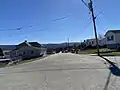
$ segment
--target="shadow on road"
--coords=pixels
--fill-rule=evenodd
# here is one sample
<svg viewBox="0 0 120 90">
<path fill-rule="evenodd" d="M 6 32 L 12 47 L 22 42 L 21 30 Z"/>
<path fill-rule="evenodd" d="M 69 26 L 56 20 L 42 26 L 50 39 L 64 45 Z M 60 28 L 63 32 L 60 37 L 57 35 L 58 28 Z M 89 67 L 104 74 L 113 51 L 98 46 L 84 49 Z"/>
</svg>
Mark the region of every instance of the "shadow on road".
<svg viewBox="0 0 120 90">
<path fill-rule="evenodd" d="M 111 71 L 109 74 L 106 82 L 103 90 L 107 90 L 110 80 L 111 76 Z"/>
<path fill-rule="evenodd" d="M 102 56 L 99 56 L 102 58 L 107 61 L 107 62 L 109 65 L 108 69 L 109 69 L 112 74 L 116 76 L 120 76 L 120 69 L 117 65 L 116 66 L 114 62 L 112 62 L 106 58 Z"/>
<path fill-rule="evenodd" d="M 116 76 L 120 76 L 120 68 L 115 64 L 117 63 L 112 62 L 108 59 L 102 56 L 99 57 L 103 58 L 109 65 L 108 68 L 110 71 L 110 73 L 109 74 L 106 82 L 103 90 L 108 90 L 108 86 L 110 82 L 111 74 L 115 75 Z"/>
</svg>

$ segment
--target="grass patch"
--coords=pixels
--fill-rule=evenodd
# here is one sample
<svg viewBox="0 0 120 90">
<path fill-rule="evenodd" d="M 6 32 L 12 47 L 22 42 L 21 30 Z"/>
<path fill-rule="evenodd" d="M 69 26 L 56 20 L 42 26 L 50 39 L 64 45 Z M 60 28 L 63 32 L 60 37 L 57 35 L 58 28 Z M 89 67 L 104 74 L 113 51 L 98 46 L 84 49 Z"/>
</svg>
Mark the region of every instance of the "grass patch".
<svg viewBox="0 0 120 90">
<path fill-rule="evenodd" d="M 113 55 L 120 55 L 120 52 L 112 52 Z"/>
<path fill-rule="evenodd" d="M 94 54 L 98 51 L 95 49 L 89 49 L 87 50 L 80 51 L 77 53 L 82 54 Z"/>
<path fill-rule="evenodd" d="M 100 53 L 101 56 L 116 56 L 118 55 L 112 54 L 112 52 L 110 53 Z"/>
<path fill-rule="evenodd" d="M 110 51 L 112 52 L 100 53 L 100 55 L 105 56 L 120 56 L 120 52 L 116 51 Z"/>
<path fill-rule="evenodd" d="M 28 60 L 23 60 L 19 62 L 15 63 L 17 64 L 21 64 L 31 62 L 37 60 L 35 59 L 28 59 L 30 60 L 26 59 Z M 15 64 L 14 63 L 14 65 L 15 65 Z"/>
<path fill-rule="evenodd" d="M 114 50 L 106 49 L 99 49 L 100 53 L 100 55 L 105 56 L 120 56 L 120 52 Z M 89 49 L 87 50 L 79 51 L 79 54 L 97 54 L 97 49 Z"/>
<path fill-rule="evenodd" d="M 30 59 L 26 59 L 12 64 L 9 66 L 12 66 L 20 64 L 26 63 L 38 60 L 43 58 L 47 56 L 41 56 L 43 57 L 39 57 Z"/>
<path fill-rule="evenodd" d="M 0 61 L 0 68 L 7 66 L 7 64 L 5 63 L 1 63 Z"/>
</svg>

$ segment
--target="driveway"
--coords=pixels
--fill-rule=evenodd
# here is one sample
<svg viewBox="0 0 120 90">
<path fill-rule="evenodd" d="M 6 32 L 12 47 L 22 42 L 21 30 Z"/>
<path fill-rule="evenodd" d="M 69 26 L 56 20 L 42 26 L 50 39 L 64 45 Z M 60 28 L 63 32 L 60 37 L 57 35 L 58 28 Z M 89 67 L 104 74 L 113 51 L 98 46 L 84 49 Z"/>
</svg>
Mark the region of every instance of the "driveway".
<svg viewBox="0 0 120 90">
<path fill-rule="evenodd" d="M 105 63 L 104 65 L 104 60 L 101 58 L 97 56 L 83 55 L 79 55 L 68 53 L 62 53 L 58 54 L 52 55 L 42 59 L 35 61 L 23 64 L 10 67 L 2 68 L 0 70 L 0 90 L 119 90 L 120 88 L 120 80 L 119 76 L 116 76 L 111 73 L 107 67 L 108 67 Z"/>
</svg>

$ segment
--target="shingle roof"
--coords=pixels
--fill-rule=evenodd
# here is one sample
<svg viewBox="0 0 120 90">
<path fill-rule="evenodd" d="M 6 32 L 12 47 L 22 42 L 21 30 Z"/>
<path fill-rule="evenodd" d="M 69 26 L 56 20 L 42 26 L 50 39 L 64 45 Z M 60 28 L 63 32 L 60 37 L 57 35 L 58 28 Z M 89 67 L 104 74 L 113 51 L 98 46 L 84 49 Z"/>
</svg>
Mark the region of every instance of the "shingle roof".
<svg viewBox="0 0 120 90">
<path fill-rule="evenodd" d="M 105 35 L 109 32 L 116 33 L 120 33 L 120 30 L 108 30 Z"/>
<path fill-rule="evenodd" d="M 109 30 L 109 32 L 118 33 L 120 33 L 120 30 Z"/>
<path fill-rule="evenodd" d="M 18 45 L 16 45 L 16 47 L 17 49 L 25 46 L 31 46 L 40 48 L 41 46 L 42 45 L 37 42 L 30 42 L 24 41 L 26 42 L 21 43 Z"/>
<path fill-rule="evenodd" d="M 42 47 L 40 46 L 42 45 L 37 42 L 28 42 L 31 46 L 38 47 Z"/>
</svg>

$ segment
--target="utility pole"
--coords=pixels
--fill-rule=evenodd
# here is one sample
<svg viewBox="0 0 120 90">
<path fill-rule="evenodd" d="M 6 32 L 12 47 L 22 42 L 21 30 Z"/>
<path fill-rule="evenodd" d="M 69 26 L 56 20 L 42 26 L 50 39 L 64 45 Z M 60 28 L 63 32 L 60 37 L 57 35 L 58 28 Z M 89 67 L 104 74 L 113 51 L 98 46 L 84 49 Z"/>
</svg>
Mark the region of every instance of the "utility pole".
<svg viewBox="0 0 120 90">
<path fill-rule="evenodd" d="M 82 0 L 81 0 L 87 8 L 89 8 L 90 11 L 92 15 L 92 18 L 94 30 L 96 42 L 97 51 L 98 57 L 100 55 L 99 50 L 99 45 L 97 35 L 96 24 L 95 20 L 96 18 L 94 14 L 93 4 L 92 0 L 90 0 L 90 3 L 89 1 L 88 5 Z"/>
<path fill-rule="evenodd" d="M 68 46 L 67 44 L 68 48 L 68 52 L 69 50 L 69 37 L 68 40 Z"/>
<path fill-rule="evenodd" d="M 96 17 L 94 15 L 93 5 L 92 0 L 90 0 L 90 3 L 89 1 L 88 6 L 91 12 L 92 16 L 93 24 L 95 36 L 96 40 L 97 51 L 98 57 L 100 55 L 99 50 L 99 46 L 97 34 L 96 26 L 96 22 L 95 21 Z"/>
</svg>

